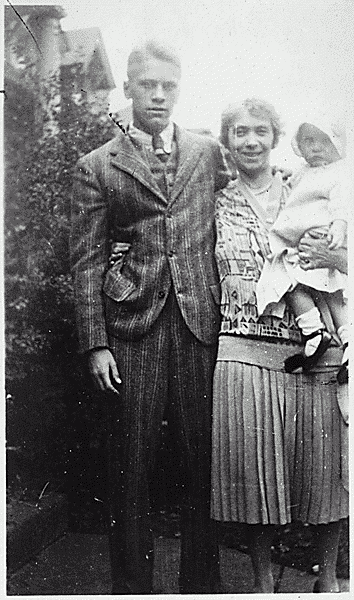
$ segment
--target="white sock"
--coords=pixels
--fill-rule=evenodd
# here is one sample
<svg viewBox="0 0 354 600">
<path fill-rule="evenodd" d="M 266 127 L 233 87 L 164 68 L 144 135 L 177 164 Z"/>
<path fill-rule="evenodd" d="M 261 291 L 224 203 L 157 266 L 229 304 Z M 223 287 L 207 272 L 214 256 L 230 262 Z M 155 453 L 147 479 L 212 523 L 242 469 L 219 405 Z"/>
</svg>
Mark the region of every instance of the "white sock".
<svg viewBox="0 0 354 600">
<path fill-rule="evenodd" d="M 324 326 L 321 320 L 321 315 L 317 307 L 313 307 L 312 309 L 300 315 L 295 319 L 297 324 L 304 335 L 309 335 L 315 331 L 324 329 Z M 320 334 L 312 338 L 306 342 L 304 350 L 305 356 L 310 356 L 314 354 L 318 347 L 320 343 L 322 338 Z"/>
<path fill-rule="evenodd" d="M 348 329 L 347 325 L 343 325 L 338 328 L 337 332 L 339 337 L 340 337 L 342 344 L 348 344 L 349 339 Z M 348 360 L 349 356 L 349 348 L 347 347 L 344 351 L 342 359 L 342 364 L 343 364 Z"/>
</svg>

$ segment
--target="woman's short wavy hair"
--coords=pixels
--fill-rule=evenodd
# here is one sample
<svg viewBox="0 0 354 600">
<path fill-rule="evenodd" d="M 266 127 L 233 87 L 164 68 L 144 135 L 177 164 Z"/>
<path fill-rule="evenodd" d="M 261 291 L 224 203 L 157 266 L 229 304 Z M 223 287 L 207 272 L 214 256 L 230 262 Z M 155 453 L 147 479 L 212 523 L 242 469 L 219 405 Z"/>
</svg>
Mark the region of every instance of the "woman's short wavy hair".
<svg viewBox="0 0 354 600">
<path fill-rule="evenodd" d="M 221 118 L 221 124 L 220 141 L 228 150 L 228 135 L 230 127 L 233 125 L 243 109 L 247 110 L 249 114 L 255 117 L 269 119 L 272 127 L 274 139 L 273 140 L 273 147 L 274 149 L 277 145 L 281 136 L 284 135 L 283 126 L 281 122 L 280 117 L 272 104 L 262 99 L 256 98 L 245 99 L 242 103 L 230 104 L 223 112 Z"/>
</svg>

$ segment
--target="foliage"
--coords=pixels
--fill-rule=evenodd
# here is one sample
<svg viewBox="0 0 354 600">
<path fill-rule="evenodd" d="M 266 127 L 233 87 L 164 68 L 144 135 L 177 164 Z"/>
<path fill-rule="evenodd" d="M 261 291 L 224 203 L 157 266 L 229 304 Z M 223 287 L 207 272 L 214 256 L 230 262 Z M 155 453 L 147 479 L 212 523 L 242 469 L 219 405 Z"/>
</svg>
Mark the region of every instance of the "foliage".
<svg viewBox="0 0 354 600">
<path fill-rule="evenodd" d="M 28 494 L 36 485 L 40 490 L 59 469 L 62 478 L 67 469 L 68 451 L 72 429 L 70 418 L 77 411 L 89 427 L 94 417 L 89 403 L 81 402 L 85 395 L 78 393 L 79 383 L 75 368 L 76 339 L 74 323 L 73 294 L 70 272 L 68 247 L 72 175 L 77 159 L 114 137 L 116 125 L 103 108 L 93 113 L 83 90 L 84 82 L 80 65 L 61 70 L 61 79 L 54 77 L 41 88 L 41 96 L 34 97 L 32 92 L 7 82 L 7 99 L 5 105 L 5 280 L 7 424 L 7 464 L 8 484 L 14 494 L 16 487 Z"/>
<path fill-rule="evenodd" d="M 61 81 L 54 77 L 45 87 L 40 122 L 36 124 L 43 132 L 41 136 L 28 135 L 23 129 L 12 125 L 11 105 L 5 114 L 6 138 L 6 177 L 5 181 L 6 199 L 5 233 L 6 263 L 6 335 L 7 379 L 25 378 L 29 373 L 42 368 L 54 359 L 65 361 L 73 351 L 75 344 L 73 321 L 72 290 L 69 268 L 68 243 L 71 184 L 73 169 L 78 158 L 112 138 L 114 134 L 114 122 L 102 111 L 98 114 L 92 113 L 81 87 L 82 80 L 80 68 L 67 69 Z"/>
</svg>

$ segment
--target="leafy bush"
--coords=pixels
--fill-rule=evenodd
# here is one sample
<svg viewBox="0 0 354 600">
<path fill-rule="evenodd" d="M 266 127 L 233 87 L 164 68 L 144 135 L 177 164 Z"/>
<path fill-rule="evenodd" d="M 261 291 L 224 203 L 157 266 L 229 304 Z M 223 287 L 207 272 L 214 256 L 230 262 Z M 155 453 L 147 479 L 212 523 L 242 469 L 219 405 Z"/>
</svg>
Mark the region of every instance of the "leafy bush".
<svg viewBox="0 0 354 600">
<path fill-rule="evenodd" d="M 65 453 L 65 426 L 67 397 L 72 402 L 75 397 L 75 364 L 76 340 L 74 323 L 73 294 L 69 265 L 68 239 L 69 235 L 70 201 L 73 169 L 78 158 L 112 138 L 115 133 L 115 124 L 104 110 L 93 113 L 83 90 L 83 79 L 80 65 L 61 72 L 62 81 L 55 77 L 45 85 L 41 109 L 29 118 L 19 120 L 19 89 L 9 83 L 5 114 L 5 248 L 6 384 L 8 396 L 7 431 L 8 443 L 16 460 L 9 463 L 10 479 L 32 479 L 34 471 L 42 472 L 55 462 L 54 454 L 63 457 Z M 33 94 L 28 94 L 27 110 L 34 107 Z M 26 107 L 26 93 L 23 89 L 21 102 Z"/>
<path fill-rule="evenodd" d="M 6 203 L 6 320 L 7 376 L 8 380 L 23 378 L 35 369 L 41 369 L 55 358 L 65 361 L 74 348 L 72 290 L 69 269 L 68 241 L 72 172 L 78 158 L 112 138 L 115 125 L 106 113 L 92 114 L 82 91 L 78 94 L 77 89 L 81 79 L 79 70 L 73 68 L 66 72 L 65 84 L 60 85 L 54 78 L 47 87 L 47 106 L 52 107 L 45 116 L 43 124 L 44 135 L 23 140 L 23 133 L 13 129 L 7 142 Z M 58 102 L 59 95 L 63 101 Z"/>
</svg>

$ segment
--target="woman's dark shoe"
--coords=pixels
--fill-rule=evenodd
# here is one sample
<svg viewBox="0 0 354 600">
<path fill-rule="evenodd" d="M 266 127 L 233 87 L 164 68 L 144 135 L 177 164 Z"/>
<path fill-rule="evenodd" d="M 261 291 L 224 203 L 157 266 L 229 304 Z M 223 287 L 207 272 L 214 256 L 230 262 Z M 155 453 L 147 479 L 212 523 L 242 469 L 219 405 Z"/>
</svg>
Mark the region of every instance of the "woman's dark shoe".
<svg viewBox="0 0 354 600">
<path fill-rule="evenodd" d="M 347 359 L 341 366 L 337 374 L 337 380 L 340 385 L 342 385 L 348 383 L 349 379 L 349 360 Z M 343 345 L 343 351 L 347 350 L 348 346 L 348 342 Z"/>
<path fill-rule="evenodd" d="M 287 358 L 284 362 L 284 367 L 286 372 L 291 373 L 297 369 L 302 368 L 304 372 L 308 372 L 316 365 L 320 357 L 325 353 L 331 342 L 332 337 L 326 329 L 320 329 L 306 336 L 302 336 L 304 342 L 306 343 L 308 340 L 321 335 L 321 340 L 317 348 L 313 354 L 307 357 L 304 353 L 300 353 Z"/>
</svg>

